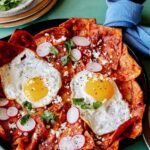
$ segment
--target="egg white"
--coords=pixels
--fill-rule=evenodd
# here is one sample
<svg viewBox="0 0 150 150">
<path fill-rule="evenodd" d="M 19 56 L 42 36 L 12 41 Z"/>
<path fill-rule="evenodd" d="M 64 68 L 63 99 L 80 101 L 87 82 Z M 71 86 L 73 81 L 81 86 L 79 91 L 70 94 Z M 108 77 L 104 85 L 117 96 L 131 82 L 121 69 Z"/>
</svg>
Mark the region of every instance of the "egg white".
<svg viewBox="0 0 150 150">
<path fill-rule="evenodd" d="M 59 71 L 52 66 L 52 64 L 48 63 L 45 61 L 41 59 L 39 59 L 37 55 L 32 51 L 28 49 L 25 49 L 24 51 L 17 56 L 8 64 L 7 64 L 0 68 L 0 75 L 3 88 L 5 94 L 8 99 L 15 99 L 18 103 L 22 104 L 25 100 L 31 102 L 33 107 L 35 108 L 44 106 L 50 104 L 53 99 L 57 94 L 61 86 L 61 79 Z M 38 101 L 31 101 L 25 94 L 23 90 L 23 88 L 29 79 L 31 79 L 35 77 L 39 77 L 43 79 L 44 84 L 48 89 L 48 94 L 43 98 Z"/>
<path fill-rule="evenodd" d="M 108 78 L 113 84 L 114 86 L 115 92 L 113 96 L 113 97 L 108 100 L 104 100 L 102 104 L 102 106 L 97 109 L 83 109 L 79 106 L 76 106 L 79 108 L 81 117 L 90 127 L 95 134 L 100 135 L 106 134 L 114 131 L 122 124 L 130 118 L 130 110 L 128 104 L 124 99 L 123 101 L 122 95 L 119 90 L 116 84 L 112 79 Z M 86 70 L 84 70 L 75 75 L 71 82 L 72 99 L 75 98 L 84 98 L 84 102 L 90 104 L 97 101 L 92 96 L 86 93 L 85 89 L 86 83 L 88 80 L 88 78 L 93 78 L 91 79 L 97 80 L 98 78 L 102 80 L 103 79 L 103 75 L 90 72 Z"/>
</svg>

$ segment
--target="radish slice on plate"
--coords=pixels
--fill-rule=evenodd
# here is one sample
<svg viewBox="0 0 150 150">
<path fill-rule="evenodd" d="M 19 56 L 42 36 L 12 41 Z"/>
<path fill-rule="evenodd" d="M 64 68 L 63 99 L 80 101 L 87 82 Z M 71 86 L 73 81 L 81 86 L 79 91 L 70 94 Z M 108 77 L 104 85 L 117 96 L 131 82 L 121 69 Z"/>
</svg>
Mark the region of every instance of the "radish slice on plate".
<svg viewBox="0 0 150 150">
<path fill-rule="evenodd" d="M 81 58 L 81 54 L 80 50 L 76 49 L 72 49 L 71 52 L 71 57 L 72 61 L 79 61 Z"/>
<path fill-rule="evenodd" d="M 0 107 L 5 106 L 10 102 L 6 99 L 2 98 L 1 98 L 0 99 Z"/>
<path fill-rule="evenodd" d="M 65 137 L 64 137 L 60 140 L 59 145 L 59 149 L 62 150 L 74 150 L 74 147 L 72 142 L 72 138 L 73 137 L 67 136 Z"/>
<path fill-rule="evenodd" d="M 38 46 L 36 50 L 36 53 L 39 55 L 37 56 L 43 57 L 47 56 L 50 52 L 50 47 L 52 47 L 52 46 L 49 42 L 45 42 L 39 45 Z"/>
<path fill-rule="evenodd" d="M 7 110 L 7 115 L 11 117 L 13 117 L 17 115 L 18 113 L 18 109 L 15 107 L 9 107 Z"/>
<path fill-rule="evenodd" d="M 74 36 L 72 39 L 75 44 L 79 46 L 89 46 L 90 44 L 90 42 L 87 38 L 79 36 Z"/>
<path fill-rule="evenodd" d="M 75 123 L 79 118 L 80 115 L 79 110 L 77 107 L 72 107 L 68 110 L 67 115 L 67 121 L 71 124 Z"/>
<path fill-rule="evenodd" d="M 35 119 L 29 118 L 29 120 L 23 125 L 21 124 L 20 119 L 17 121 L 17 126 L 21 131 L 28 132 L 32 131 L 35 127 L 36 123 L 34 120 Z"/>
<path fill-rule="evenodd" d="M 72 142 L 74 146 L 74 149 L 79 149 L 83 147 L 85 143 L 85 137 L 82 135 L 76 135 L 72 137 Z"/>
<path fill-rule="evenodd" d="M 7 114 L 7 109 L 5 108 L 0 108 L 0 120 L 4 121 L 5 120 L 9 119 L 9 116 Z"/>
<path fill-rule="evenodd" d="M 87 62 L 86 69 L 89 71 L 94 72 L 98 72 L 102 70 L 102 66 L 98 63 L 94 62 L 89 62 L 88 64 Z"/>
</svg>

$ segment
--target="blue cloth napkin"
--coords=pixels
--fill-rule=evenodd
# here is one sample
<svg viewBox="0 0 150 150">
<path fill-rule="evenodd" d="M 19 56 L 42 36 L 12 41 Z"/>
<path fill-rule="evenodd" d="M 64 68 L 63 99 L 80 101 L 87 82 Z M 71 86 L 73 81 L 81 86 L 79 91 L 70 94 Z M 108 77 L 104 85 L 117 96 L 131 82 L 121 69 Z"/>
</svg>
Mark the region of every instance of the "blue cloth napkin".
<svg viewBox="0 0 150 150">
<path fill-rule="evenodd" d="M 143 5 L 141 4 L 135 3 L 129 0 L 107 0 L 107 5 L 108 7 L 104 24 L 107 26 L 116 27 L 123 27 L 124 29 L 124 35 L 123 33 L 124 38 L 127 43 L 127 44 L 131 45 L 139 51 L 148 56 L 150 56 L 150 28 L 139 25 L 140 20 L 143 7 Z"/>
</svg>

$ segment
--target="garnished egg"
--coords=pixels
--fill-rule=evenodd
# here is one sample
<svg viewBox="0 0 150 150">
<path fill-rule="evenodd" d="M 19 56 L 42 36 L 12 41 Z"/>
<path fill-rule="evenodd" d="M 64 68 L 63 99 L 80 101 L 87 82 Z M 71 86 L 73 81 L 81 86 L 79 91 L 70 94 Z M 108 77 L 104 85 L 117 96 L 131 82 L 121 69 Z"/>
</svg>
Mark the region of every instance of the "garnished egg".
<svg viewBox="0 0 150 150">
<path fill-rule="evenodd" d="M 89 126 L 93 131 L 95 134 L 100 135 L 106 134 L 114 131 L 122 124 L 130 118 L 130 110 L 128 104 L 124 99 L 123 101 L 122 95 L 119 90 L 115 82 L 110 78 L 106 77 L 101 74 L 97 73 L 95 73 L 85 70 L 83 70 L 75 75 L 71 82 L 72 100 L 74 99 L 78 100 L 77 107 L 79 108 L 81 117 Z M 94 102 L 96 104 L 101 102 L 101 106 L 95 108 L 91 107 L 81 107 L 85 105 L 89 106 L 93 106 Z M 80 101 L 79 100 L 83 100 L 80 105 Z"/>
<path fill-rule="evenodd" d="M 28 49 L 25 49 L 24 51 L 17 56 L 8 64 L 7 64 L 0 68 L 0 75 L 3 88 L 5 94 L 8 99 L 15 99 L 18 103 L 22 104 L 24 101 L 28 101 L 32 103 L 33 108 L 42 107 L 51 103 L 51 102 L 57 94 L 59 90 L 61 87 L 61 79 L 59 71 L 52 66 L 53 65 L 39 58 L 38 57 L 34 52 Z"/>
</svg>

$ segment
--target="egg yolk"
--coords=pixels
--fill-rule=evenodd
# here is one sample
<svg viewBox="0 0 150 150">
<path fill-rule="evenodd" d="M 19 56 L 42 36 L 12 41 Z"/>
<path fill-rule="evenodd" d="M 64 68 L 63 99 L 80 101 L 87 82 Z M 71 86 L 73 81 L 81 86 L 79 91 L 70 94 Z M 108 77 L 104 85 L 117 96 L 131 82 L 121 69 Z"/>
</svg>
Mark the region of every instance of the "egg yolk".
<svg viewBox="0 0 150 150">
<path fill-rule="evenodd" d="M 38 101 L 43 98 L 48 94 L 48 89 L 44 84 L 43 79 L 40 77 L 36 77 L 29 79 L 27 82 L 24 86 L 24 92 L 28 99 L 32 101 Z"/>
<path fill-rule="evenodd" d="M 99 80 L 101 79 L 94 80 L 91 78 L 87 81 L 85 89 L 87 94 L 91 95 L 96 101 L 100 101 L 101 102 L 106 99 L 110 99 L 114 94 L 114 88 L 113 83 L 108 80 L 104 79 L 105 80 Z"/>
</svg>

